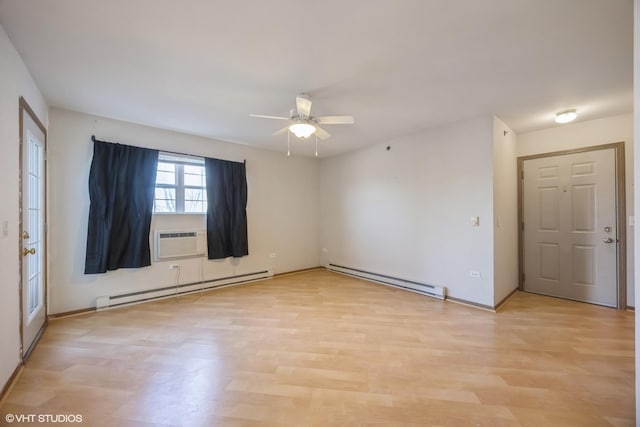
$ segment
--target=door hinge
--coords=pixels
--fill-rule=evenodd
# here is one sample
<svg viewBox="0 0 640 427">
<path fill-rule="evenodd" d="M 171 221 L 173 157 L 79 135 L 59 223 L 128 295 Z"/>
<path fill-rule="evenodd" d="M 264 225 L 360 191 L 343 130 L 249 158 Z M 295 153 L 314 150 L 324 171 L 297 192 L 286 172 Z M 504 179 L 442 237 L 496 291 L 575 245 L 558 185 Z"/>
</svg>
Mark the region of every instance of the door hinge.
<svg viewBox="0 0 640 427">
<path fill-rule="evenodd" d="M 525 281 L 525 275 L 526 274 L 522 273 L 521 277 L 523 284 Z"/>
<path fill-rule="evenodd" d="M 525 229 L 525 224 L 523 221 L 521 225 L 522 231 L 526 230 Z"/>
<path fill-rule="evenodd" d="M 524 170 L 522 170 L 521 173 L 521 179 L 524 179 Z"/>
</svg>

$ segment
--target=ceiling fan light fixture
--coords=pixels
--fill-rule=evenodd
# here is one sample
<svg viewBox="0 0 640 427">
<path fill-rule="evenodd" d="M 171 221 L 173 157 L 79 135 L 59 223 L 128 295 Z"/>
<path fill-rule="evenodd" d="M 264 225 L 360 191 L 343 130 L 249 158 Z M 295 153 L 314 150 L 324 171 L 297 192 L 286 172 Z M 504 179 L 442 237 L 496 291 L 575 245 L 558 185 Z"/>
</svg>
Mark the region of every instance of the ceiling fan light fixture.
<svg viewBox="0 0 640 427">
<path fill-rule="evenodd" d="M 554 119 L 556 123 L 563 124 L 568 123 L 576 119 L 577 117 L 577 113 L 575 109 L 570 109 L 572 110 L 567 110 L 557 113 L 555 119 Z"/>
<path fill-rule="evenodd" d="M 289 126 L 289 130 L 299 139 L 305 139 L 312 135 L 312 134 L 316 132 L 316 128 L 314 125 L 307 123 L 294 123 Z"/>
</svg>

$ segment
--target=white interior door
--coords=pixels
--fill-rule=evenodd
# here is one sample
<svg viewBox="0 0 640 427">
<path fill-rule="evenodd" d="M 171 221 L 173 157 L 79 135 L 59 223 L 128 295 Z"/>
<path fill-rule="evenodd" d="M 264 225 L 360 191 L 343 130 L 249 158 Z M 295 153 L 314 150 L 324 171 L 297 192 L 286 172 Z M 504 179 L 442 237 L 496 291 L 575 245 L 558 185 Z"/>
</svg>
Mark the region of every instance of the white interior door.
<svg viewBox="0 0 640 427">
<path fill-rule="evenodd" d="M 22 341 L 23 356 L 28 355 L 46 322 L 45 279 L 45 235 L 44 231 L 45 197 L 45 134 L 31 116 L 23 108 L 22 113 L 22 181 L 21 187 L 22 197 L 21 257 L 22 261 Z"/>
<path fill-rule="evenodd" d="M 614 307 L 617 307 L 617 280 L 618 232 L 616 209 L 616 178 L 615 149 L 608 149 L 527 160 L 523 161 L 523 208 L 524 290 L 533 292 Z"/>
</svg>

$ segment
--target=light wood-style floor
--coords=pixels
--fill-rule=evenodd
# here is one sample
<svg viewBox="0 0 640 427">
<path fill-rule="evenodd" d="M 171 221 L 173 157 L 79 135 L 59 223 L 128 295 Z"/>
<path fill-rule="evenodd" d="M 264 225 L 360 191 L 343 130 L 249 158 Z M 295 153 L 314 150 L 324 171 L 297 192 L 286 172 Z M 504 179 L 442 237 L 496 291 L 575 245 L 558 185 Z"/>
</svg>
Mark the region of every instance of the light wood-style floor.
<svg viewBox="0 0 640 427">
<path fill-rule="evenodd" d="M 5 423 L 5 414 L 81 414 L 84 426 L 409 426 L 634 426 L 634 368 L 633 313 L 519 292 L 497 314 L 319 270 L 205 293 L 200 299 L 190 296 L 52 321 L 0 411 L 0 423 Z"/>
</svg>

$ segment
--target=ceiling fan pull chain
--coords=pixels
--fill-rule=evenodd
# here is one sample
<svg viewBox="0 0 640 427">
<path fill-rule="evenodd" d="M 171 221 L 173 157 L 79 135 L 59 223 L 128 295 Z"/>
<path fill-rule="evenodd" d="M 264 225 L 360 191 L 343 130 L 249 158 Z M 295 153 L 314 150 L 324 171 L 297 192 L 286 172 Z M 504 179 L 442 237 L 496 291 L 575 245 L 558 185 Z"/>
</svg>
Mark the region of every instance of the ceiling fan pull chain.
<svg viewBox="0 0 640 427">
<path fill-rule="evenodd" d="M 287 130 L 287 149 L 288 147 L 287 153 L 288 158 L 290 155 L 290 132 L 291 131 Z"/>
<path fill-rule="evenodd" d="M 315 137 L 315 155 L 317 158 L 318 154 L 318 137 L 316 132 Z"/>
</svg>

